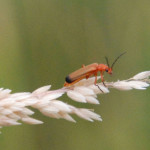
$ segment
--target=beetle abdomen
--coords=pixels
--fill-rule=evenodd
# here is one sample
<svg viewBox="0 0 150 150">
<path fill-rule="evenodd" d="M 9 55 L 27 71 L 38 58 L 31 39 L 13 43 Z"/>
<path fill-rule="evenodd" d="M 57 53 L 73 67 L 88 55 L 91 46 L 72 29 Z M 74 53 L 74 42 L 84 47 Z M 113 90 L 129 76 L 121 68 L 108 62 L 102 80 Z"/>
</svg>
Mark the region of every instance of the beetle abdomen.
<svg viewBox="0 0 150 150">
<path fill-rule="evenodd" d="M 98 64 L 96 63 L 94 63 L 87 66 L 83 66 L 85 67 L 79 69 L 68 75 L 65 79 L 66 82 L 69 83 L 73 83 L 75 81 L 80 79 L 80 80 L 84 78 L 90 73 L 94 71 L 96 71 Z"/>
<path fill-rule="evenodd" d="M 66 82 L 68 83 L 72 83 L 74 81 L 72 80 L 71 79 L 68 75 L 65 79 Z"/>
</svg>

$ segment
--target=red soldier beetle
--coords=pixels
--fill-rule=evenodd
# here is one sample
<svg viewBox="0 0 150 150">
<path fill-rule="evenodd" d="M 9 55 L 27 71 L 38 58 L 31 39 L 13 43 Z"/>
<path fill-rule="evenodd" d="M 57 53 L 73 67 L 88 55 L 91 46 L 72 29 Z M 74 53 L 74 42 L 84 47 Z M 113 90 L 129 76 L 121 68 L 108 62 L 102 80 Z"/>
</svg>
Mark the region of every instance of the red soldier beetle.
<svg viewBox="0 0 150 150">
<path fill-rule="evenodd" d="M 83 67 L 79 69 L 68 75 L 65 79 L 66 82 L 65 82 L 64 86 L 70 86 L 76 83 L 85 78 L 87 79 L 92 76 L 95 76 L 95 80 L 94 84 L 103 92 L 100 88 L 96 83 L 97 83 L 97 73 L 100 72 L 101 80 L 102 81 L 104 86 L 105 86 L 103 75 L 105 71 L 109 74 L 111 75 L 112 74 L 112 70 L 114 66 L 114 65 L 120 57 L 126 53 L 125 51 L 124 53 L 120 54 L 114 61 L 110 67 L 108 59 L 109 58 L 105 57 L 107 65 L 103 64 L 94 63 L 86 66 L 84 65 L 81 66 Z"/>
</svg>

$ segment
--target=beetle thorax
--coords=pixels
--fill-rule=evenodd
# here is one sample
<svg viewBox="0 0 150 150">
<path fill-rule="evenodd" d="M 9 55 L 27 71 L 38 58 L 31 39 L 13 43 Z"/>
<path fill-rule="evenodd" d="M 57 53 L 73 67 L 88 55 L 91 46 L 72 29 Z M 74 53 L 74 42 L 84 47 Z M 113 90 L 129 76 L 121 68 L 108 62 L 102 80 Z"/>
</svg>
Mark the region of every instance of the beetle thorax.
<svg viewBox="0 0 150 150">
<path fill-rule="evenodd" d="M 109 67 L 107 65 L 103 64 L 99 64 L 98 66 L 98 70 L 101 71 L 106 71 L 104 70 L 109 69 Z"/>
</svg>

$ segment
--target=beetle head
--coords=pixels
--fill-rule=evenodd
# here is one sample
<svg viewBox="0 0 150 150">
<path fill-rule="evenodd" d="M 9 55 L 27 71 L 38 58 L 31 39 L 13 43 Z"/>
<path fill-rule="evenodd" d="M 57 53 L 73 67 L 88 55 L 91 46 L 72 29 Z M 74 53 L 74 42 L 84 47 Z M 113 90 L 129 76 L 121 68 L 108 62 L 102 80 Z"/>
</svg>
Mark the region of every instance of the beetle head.
<svg viewBox="0 0 150 150">
<path fill-rule="evenodd" d="M 112 74 L 112 72 L 114 65 L 120 57 L 126 53 L 125 51 L 124 53 L 120 54 L 114 61 L 111 66 L 110 68 L 109 62 L 107 57 L 105 57 L 107 63 L 108 69 L 107 67 L 105 71 L 109 73 L 107 74 Z"/>
</svg>

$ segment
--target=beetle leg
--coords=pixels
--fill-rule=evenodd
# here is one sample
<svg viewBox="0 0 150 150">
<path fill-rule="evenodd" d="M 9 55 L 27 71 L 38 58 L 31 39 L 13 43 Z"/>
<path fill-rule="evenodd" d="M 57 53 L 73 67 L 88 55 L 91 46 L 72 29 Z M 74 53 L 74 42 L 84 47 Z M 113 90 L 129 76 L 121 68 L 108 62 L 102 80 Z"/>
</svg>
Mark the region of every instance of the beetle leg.
<svg viewBox="0 0 150 150">
<path fill-rule="evenodd" d="M 97 73 L 93 74 L 95 75 L 95 80 L 94 84 L 96 85 L 97 81 Z"/>
<path fill-rule="evenodd" d="M 105 87 L 106 87 L 106 85 L 104 81 L 102 82 Z"/>
<path fill-rule="evenodd" d="M 93 73 L 92 73 L 90 73 L 85 76 L 87 80 L 92 74 L 93 76 Z M 94 73 L 94 75 L 95 75 L 95 74 Z"/>
<path fill-rule="evenodd" d="M 87 75 L 86 78 L 87 79 L 91 76 L 89 75 Z"/>
<path fill-rule="evenodd" d="M 95 75 L 95 83 L 94 81 L 95 86 L 97 86 L 102 93 L 104 93 L 97 83 L 97 73 L 93 74 Z"/>
<path fill-rule="evenodd" d="M 83 68 L 86 66 L 83 64 L 82 67 Z"/>
<path fill-rule="evenodd" d="M 102 70 L 100 73 L 101 77 L 101 81 L 104 82 L 103 74 Z"/>
<path fill-rule="evenodd" d="M 100 74 L 101 76 L 101 80 L 104 86 L 106 87 L 105 82 L 104 84 L 103 72 L 101 70 Z"/>
</svg>

